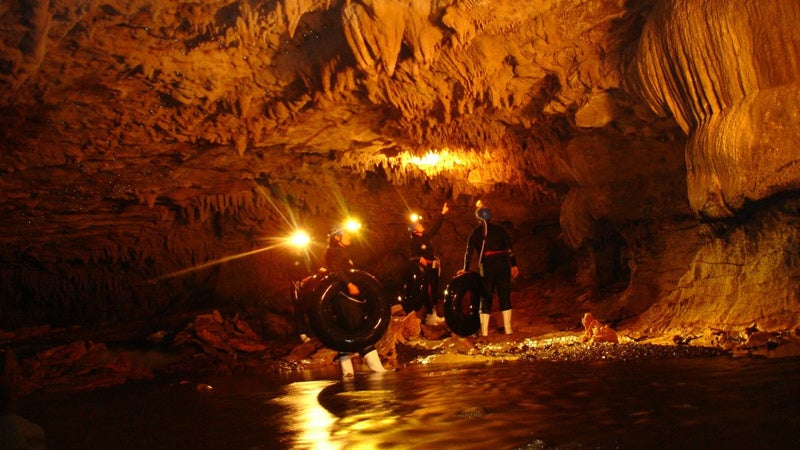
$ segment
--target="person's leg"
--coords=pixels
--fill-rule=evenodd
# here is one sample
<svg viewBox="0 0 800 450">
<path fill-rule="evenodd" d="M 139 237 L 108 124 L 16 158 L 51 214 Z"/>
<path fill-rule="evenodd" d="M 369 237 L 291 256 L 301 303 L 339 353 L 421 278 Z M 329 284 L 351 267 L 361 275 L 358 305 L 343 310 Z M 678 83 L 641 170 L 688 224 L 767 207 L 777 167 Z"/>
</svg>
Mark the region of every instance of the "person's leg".
<svg viewBox="0 0 800 450">
<path fill-rule="evenodd" d="M 351 355 L 346 353 L 340 353 L 338 356 L 339 361 L 342 372 L 342 378 L 350 378 L 354 377 L 354 370 L 352 362 Z"/>
<path fill-rule="evenodd" d="M 491 274 L 484 269 L 483 284 L 483 290 L 479 305 L 479 315 L 481 336 L 487 336 L 490 322 L 492 302 L 492 299 L 495 287 L 494 286 L 494 280 Z"/>
<path fill-rule="evenodd" d="M 513 332 L 511 322 L 512 312 L 511 308 L 506 310 L 502 310 L 501 313 L 503 320 L 505 334 L 512 334 Z"/>
<path fill-rule="evenodd" d="M 499 307 L 503 320 L 505 334 L 513 334 L 511 323 L 512 310 L 510 293 L 511 285 L 511 280 L 510 265 L 506 262 L 499 272 L 497 277 L 496 286 L 498 297 Z"/>
<path fill-rule="evenodd" d="M 430 278 L 430 287 L 431 291 L 432 299 L 433 312 L 436 313 L 436 309 L 439 304 L 441 300 L 441 293 L 439 289 L 440 281 L 439 273 L 438 268 L 432 270 Z"/>
<path fill-rule="evenodd" d="M 307 312 L 304 305 L 301 302 L 300 294 L 302 287 L 302 281 L 293 281 L 292 284 L 292 295 L 291 295 L 297 332 L 300 339 L 304 343 L 310 341 L 309 332 L 309 328 L 307 316 Z"/>
<path fill-rule="evenodd" d="M 380 359 L 380 356 L 375 348 L 364 355 L 363 358 L 370 370 L 374 372 L 385 372 L 387 371 L 384 367 Z"/>
<path fill-rule="evenodd" d="M 430 270 L 427 268 L 422 268 L 421 273 L 421 277 L 420 281 L 421 285 L 421 289 L 420 290 L 422 297 L 424 309 L 427 313 L 430 313 L 432 309 L 432 294 L 430 290 Z"/>
<path fill-rule="evenodd" d="M 295 304 L 295 314 L 294 314 L 297 330 L 298 335 L 303 343 L 310 341 L 309 332 L 309 328 L 307 314 L 305 310 L 301 309 L 299 305 Z"/>
<path fill-rule="evenodd" d="M 427 298 L 426 309 L 428 313 L 425 319 L 425 323 L 428 325 L 433 326 L 441 324 L 445 319 L 439 316 L 436 310 L 436 308 L 438 301 L 438 269 L 427 268 L 426 271 L 426 289 L 425 289 Z"/>
</svg>

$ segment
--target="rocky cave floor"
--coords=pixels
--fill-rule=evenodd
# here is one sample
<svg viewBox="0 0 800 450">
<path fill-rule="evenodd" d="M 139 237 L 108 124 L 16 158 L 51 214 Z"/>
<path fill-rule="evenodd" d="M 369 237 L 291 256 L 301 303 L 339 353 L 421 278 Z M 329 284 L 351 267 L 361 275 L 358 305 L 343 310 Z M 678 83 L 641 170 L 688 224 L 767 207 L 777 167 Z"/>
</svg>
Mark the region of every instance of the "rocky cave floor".
<svg viewBox="0 0 800 450">
<path fill-rule="evenodd" d="M 185 314 L 159 321 L 157 330 L 153 331 L 154 321 L 131 322 L 90 329 L 78 327 L 55 329 L 47 326 L 0 332 L 0 351 L 3 355 L 4 373 L 18 392 L 46 391 L 80 391 L 121 384 L 129 381 L 184 374 L 222 374 L 300 371 L 333 365 L 336 352 L 325 347 L 316 338 L 304 343 L 288 330 L 283 337 L 263 338 L 265 330 L 278 328 L 282 320 L 286 331 L 288 320 L 262 311 L 228 312 L 213 310 Z M 554 275 L 546 278 L 516 282 L 512 296 L 514 333 L 505 335 L 498 312 L 493 313 L 489 336 L 459 336 L 451 333 L 446 325 L 426 326 L 418 313 L 404 313 L 400 305 L 395 305 L 389 330 L 376 346 L 386 367 L 396 369 L 415 364 L 458 364 L 516 360 L 537 361 L 633 360 L 663 358 L 728 357 L 783 357 L 800 355 L 800 338 L 797 331 L 778 333 L 748 329 L 740 336 L 711 330 L 697 335 L 649 335 L 641 330 L 627 329 L 623 323 L 604 323 L 592 320 L 592 315 L 602 311 L 602 298 L 620 292 L 595 292 L 591 295 L 578 288 L 570 277 Z"/>
</svg>

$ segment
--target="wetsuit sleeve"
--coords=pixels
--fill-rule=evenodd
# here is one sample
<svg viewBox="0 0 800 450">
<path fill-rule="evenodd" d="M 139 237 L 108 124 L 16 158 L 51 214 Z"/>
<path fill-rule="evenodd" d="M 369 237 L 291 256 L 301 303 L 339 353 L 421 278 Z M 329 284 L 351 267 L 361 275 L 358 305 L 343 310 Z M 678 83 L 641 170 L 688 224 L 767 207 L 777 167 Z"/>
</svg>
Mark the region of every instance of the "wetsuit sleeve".
<svg viewBox="0 0 800 450">
<path fill-rule="evenodd" d="M 431 237 L 435 235 L 440 229 L 443 223 L 444 215 L 440 213 L 436 221 L 432 226 L 430 229 L 425 231 L 425 235 L 430 238 Z"/>
<path fill-rule="evenodd" d="M 509 233 L 504 233 L 504 237 L 505 243 L 510 261 L 510 263 L 512 267 L 516 267 L 517 263 L 515 255 L 513 251 L 512 244 L 511 240 L 508 234 Z"/>
<path fill-rule="evenodd" d="M 473 230 L 468 237 L 466 249 L 464 258 L 463 269 L 464 271 L 468 271 L 471 263 L 472 255 L 475 249 L 473 242 L 476 230 Z"/>
</svg>

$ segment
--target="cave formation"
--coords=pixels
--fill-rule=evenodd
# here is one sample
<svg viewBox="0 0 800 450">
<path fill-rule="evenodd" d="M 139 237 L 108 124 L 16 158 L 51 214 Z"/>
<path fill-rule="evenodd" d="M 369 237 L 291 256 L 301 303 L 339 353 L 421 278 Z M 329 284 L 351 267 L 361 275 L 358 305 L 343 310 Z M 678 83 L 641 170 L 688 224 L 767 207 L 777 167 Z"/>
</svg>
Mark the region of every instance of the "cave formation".
<svg viewBox="0 0 800 450">
<path fill-rule="evenodd" d="M 357 215 L 366 226 L 360 258 L 389 286 L 396 282 L 406 249 L 406 213 L 411 209 L 433 213 L 447 200 L 452 209 L 440 238 L 444 278 L 459 269 L 476 199 L 482 199 L 512 231 L 523 280 L 538 279 L 562 267 L 572 267 L 575 282 L 584 288 L 598 319 L 644 333 L 708 334 L 712 330 L 796 330 L 800 324 L 799 284 L 800 164 L 796 142 L 800 141 L 800 4 L 793 0 L 585 0 L 345 0 L 217 1 L 129 0 L 9 0 L 0 9 L 2 44 L 0 59 L 1 204 L 0 330 L 39 325 L 87 325 L 152 318 L 180 311 L 264 306 L 280 314 L 287 311 L 294 256 L 279 240 L 298 226 L 308 230 L 317 244 L 310 256 L 318 261 L 329 225 L 347 215 Z M 439 155 L 439 165 L 425 165 L 426 157 Z"/>
</svg>

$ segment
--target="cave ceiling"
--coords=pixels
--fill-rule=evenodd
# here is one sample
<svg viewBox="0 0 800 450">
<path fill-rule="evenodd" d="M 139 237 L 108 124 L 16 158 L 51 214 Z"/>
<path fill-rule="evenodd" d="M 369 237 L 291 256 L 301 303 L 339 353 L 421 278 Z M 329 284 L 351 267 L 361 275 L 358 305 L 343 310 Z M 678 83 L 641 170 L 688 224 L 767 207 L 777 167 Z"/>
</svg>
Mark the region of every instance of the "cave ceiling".
<svg viewBox="0 0 800 450">
<path fill-rule="evenodd" d="M 327 170 L 384 171 L 393 182 L 405 183 L 411 175 L 402 155 L 423 155 L 430 150 L 447 150 L 479 161 L 468 177 L 450 177 L 445 183 L 458 194 L 479 192 L 503 184 L 521 186 L 534 193 L 549 189 L 531 155 L 561 146 L 576 134 L 590 132 L 649 135 L 673 133 L 672 121 L 659 130 L 652 116 L 638 118 L 622 86 L 621 68 L 639 31 L 649 2 L 591 1 L 286 1 L 62 1 L 6 2 L 2 13 L 3 47 L 0 78 L 6 172 L 14 172 L 5 185 L 19 196 L 34 194 L 43 168 L 56 172 L 76 169 L 69 184 L 80 190 L 80 177 L 103 181 L 89 183 L 106 198 L 152 204 L 159 196 L 179 204 L 198 190 L 222 194 L 246 188 L 259 178 L 290 186 L 299 179 L 309 183 Z"/>
</svg>

